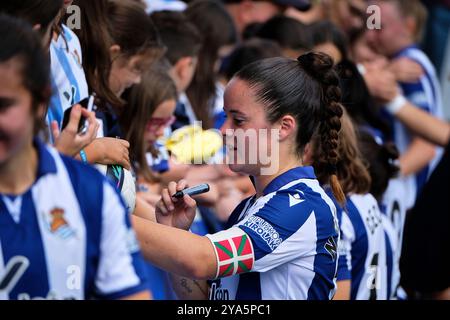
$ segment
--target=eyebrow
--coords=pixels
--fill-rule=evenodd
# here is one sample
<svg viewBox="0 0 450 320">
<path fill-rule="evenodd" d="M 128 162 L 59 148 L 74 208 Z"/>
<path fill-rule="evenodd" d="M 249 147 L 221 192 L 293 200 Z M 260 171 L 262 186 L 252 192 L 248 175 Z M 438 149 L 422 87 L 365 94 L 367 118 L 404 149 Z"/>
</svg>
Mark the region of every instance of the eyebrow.
<svg viewBox="0 0 450 320">
<path fill-rule="evenodd" d="M 246 116 L 247 115 L 242 112 L 238 110 L 234 109 L 229 109 L 231 110 L 228 110 L 229 113 L 234 114 Z M 224 109 L 225 114 L 227 111 L 225 108 Z"/>
<path fill-rule="evenodd" d="M 16 103 L 16 100 L 11 98 L 4 97 L 0 97 L 0 108 L 3 108 L 8 107 Z"/>
</svg>

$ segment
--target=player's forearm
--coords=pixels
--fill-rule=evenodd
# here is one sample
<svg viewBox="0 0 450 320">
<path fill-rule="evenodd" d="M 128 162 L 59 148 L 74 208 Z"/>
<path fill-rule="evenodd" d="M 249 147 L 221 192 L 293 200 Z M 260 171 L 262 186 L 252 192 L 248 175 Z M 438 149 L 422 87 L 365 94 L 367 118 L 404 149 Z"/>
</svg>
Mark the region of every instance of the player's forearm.
<svg viewBox="0 0 450 320">
<path fill-rule="evenodd" d="M 101 159 L 100 155 L 98 151 L 98 145 L 95 144 L 97 143 L 92 143 L 87 146 L 84 149 L 87 159 L 90 164 L 94 164 L 99 162 Z"/>
<path fill-rule="evenodd" d="M 436 154 L 435 145 L 431 144 L 420 138 L 414 138 L 410 145 L 408 149 L 400 158 L 400 170 L 402 175 L 405 176 L 418 173 L 420 171 L 429 164 Z"/>
<path fill-rule="evenodd" d="M 209 240 L 205 237 L 201 237 L 186 231 L 177 229 L 154 223 L 136 216 L 132 216 L 132 220 L 141 248 L 142 253 L 145 259 L 160 268 L 169 272 L 193 279 L 211 279 L 215 277 L 217 264 L 214 249 Z"/>
<path fill-rule="evenodd" d="M 208 299 L 208 285 L 206 281 L 202 280 L 192 280 L 185 277 L 178 276 L 178 275 L 171 274 L 169 275 L 173 290 L 174 290 L 179 300 L 204 300 Z"/>
<path fill-rule="evenodd" d="M 151 292 L 146 290 L 123 298 L 120 300 L 152 300 L 153 298 Z"/>
<path fill-rule="evenodd" d="M 411 131 L 425 139 L 433 143 L 443 146 L 447 145 L 450 138 L 450 124 L 440 120 L 407 102 L 398 112 L 395 116 Z"/>
</svg>

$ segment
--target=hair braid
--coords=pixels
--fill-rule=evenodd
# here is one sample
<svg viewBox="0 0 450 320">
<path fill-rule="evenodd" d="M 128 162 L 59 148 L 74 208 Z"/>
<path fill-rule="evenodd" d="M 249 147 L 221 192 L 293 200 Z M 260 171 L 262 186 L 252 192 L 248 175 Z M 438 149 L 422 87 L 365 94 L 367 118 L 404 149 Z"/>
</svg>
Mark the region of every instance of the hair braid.
<svg viewBox="0 0 450 320">
<path fill-rule="evenodd" d="M 341 118 L 343 114 L 343 109 L 340 103 L 341 93 L 339 86 L 339 78 L 333 67 L 333 60 L 326 54 L 310 52 L 299 57 L 298 60 L 302 68 L 312 77 L 321 83 L 322 88 L 321 105 L 322 120 L 316 133 L 319 135 L 318 144 L 314 147 L 318 148 L 318 159 L 315 159 L 315 165 L 319 180 L 324 181 L 323 177 L 328 177 L 330 186 L 337 201 L 342 204 L 345 203 L 345 196 L 337 176 L 337 166 L 339 158 L 338 148 L 339 146 L 339 132 L 341 129 Z"/>
</svg>

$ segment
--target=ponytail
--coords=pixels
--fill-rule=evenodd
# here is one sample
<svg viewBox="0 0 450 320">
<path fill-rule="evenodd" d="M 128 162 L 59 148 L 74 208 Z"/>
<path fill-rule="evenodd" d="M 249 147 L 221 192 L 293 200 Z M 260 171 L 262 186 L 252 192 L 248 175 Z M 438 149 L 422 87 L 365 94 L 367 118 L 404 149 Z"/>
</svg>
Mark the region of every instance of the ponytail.
<svg viewBox="0 0 450 320">
<path fill-rule="evenodd" d="M 339 133 L 341 129 L 341 118 L 343 114 L 343 109 L 340 103 L 341 93 L 339 86 L 339 78 L 337 74 L 333 69 L 333 60 L 328 55 L 320 53 L 311 53 L 313 52 L 302 55 L 298 59 L 301 67 L 312 77 L 321 83 L 322 87 L 322 93 L 321 97 L 322 111 L 321 121 L 317 133 L 320 138 L 318 142 L 318 159 L 315 159 L 318 176 L 325 176 L 329 177 L 329 184 L 336 199 L 341 204 L 345 203 L 345 195 L 339 182 L 337 171 L 337 167 L 339 159 L 338 149 L 339 145 Z"/>
</svg>

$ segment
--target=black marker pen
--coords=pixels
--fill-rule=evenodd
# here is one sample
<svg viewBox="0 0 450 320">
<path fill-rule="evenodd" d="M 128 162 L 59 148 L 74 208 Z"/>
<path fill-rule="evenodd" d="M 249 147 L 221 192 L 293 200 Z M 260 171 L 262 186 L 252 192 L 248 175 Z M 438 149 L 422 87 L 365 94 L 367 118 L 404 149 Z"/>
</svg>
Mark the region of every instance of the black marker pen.
<svg viewBox="0 0 450 320">
<path fill-rule="evenodd" d="M 174 194 L 172 197 L 177 198 L 183 198 L 186 194 L 190 196 L 192 196 L 208 192 L 209 190 L 210 192 L 210 186 L 207 184 L 202 184 L 197 186 L 185 189 Z"/>
</svg>

